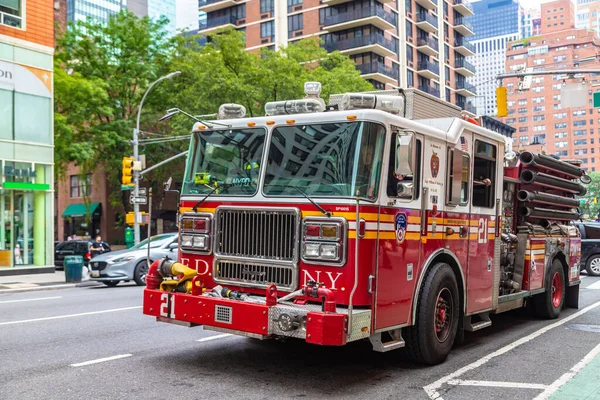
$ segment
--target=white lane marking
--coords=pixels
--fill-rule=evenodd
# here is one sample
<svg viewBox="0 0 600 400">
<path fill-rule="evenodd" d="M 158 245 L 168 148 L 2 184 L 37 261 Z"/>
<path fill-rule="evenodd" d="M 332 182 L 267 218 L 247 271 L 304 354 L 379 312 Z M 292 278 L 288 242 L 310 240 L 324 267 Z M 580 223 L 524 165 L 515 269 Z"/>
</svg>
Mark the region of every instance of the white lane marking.
<svg viewBox="0 0 600 400">
<path fill-rule="evenodd" d="M 506 353 L 511 350 L 547 332 L 552 329 L 562 325 L 578 317 L 599 306 L 600 306 L 600 301 L 599 301 L 577 312 L 554 323 L 540 329 L 518 340 L 495 351 L 485 356 L 474 362 L 463 367 L 452 373 L 447 375 L 428 385 L 423 388 L 431 400 L 432 399 L 436 399 L 443 400 L 442 396 L 437 391 L 441 386 L 449 381 L 457 378 L 467 372 L 481 366 L 496 357 Z"/>
<path fill-rule="evenodd" d="M 64 315 L 57 316 L 32 319 L 13 321 L 5 322 L 0 322 L 0 326 L 5 325 L 10 325 L 24 323 L 43 321 L 58 319 L 69 318 L 83 316 L 100 314 L 114 312 L 138 309 L 142 308 L 142 306 L 136 306 L 132 307 L 129 307 L 113 309 L 97 311 L 81 313 Z"/>
<path fill-rule="evenodd" d="M 122 355 L 117 355 L 109 357 L 97 359 L 79 363 L 69 365 L 72 367 L 80 367 L 110 361 L 125 358 L 130 357 L 133 355 L 131 354 L 120 354 Z"/>
<path fill-rule="evenodd" d="M 468 380 L 462 380 L 458 379 L 448 381 L 447 384 L 451 385 L 470 386 L 493 387 L 511 388 L 528 389 L 544 390 L 549 386 L 541 384 L 526 383 L 514 382 L 490 381 Z"/>
<path fill-rule="evenodd" d="M 14 300 L 4 301 L 0 301 L 0 304 L 14 303 L 19 302 L 40 301 L 44 300 L 57 299 L 62 298 L 62 296 L 56 296 L 52 297 L 39 298 L 29 299 Z"/>
<path fill-rule="evenodd" d="M 547 387 L 541 394 L 537 396 L 534 400 L 543 400 L 547 399 L 562 386 L 565 384 L 576 375 L 589 363 L 600 353 L 600 343 L 580 361 L 567 372 Z"/>
<path fill-rule="evenodd" d="M 600 290 L 600 280 L 586 287 L 586 289 L 599 290 Z"/>
<path fill-rule="evenodd" d="M 220 335 L 215 335 L 203 338 L 196 340 L 198 342 L 203 342 L 221 339 L 224 338 L 231 336 L 233 335 L 231 334 L 218 334 Z"/>
</svg>

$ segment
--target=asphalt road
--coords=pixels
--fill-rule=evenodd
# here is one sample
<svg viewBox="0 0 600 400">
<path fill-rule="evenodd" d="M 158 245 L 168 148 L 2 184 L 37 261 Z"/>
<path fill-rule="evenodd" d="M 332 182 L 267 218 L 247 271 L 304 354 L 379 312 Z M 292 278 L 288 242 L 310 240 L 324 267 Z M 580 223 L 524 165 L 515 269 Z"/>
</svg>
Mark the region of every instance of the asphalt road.
<svg viewBox="0 0 600 400">
<path fill-rule="evenodd" d="M 366 399 L 427 399 L 441 396 L 445 399 L 532 399 L 547 392 L 562 375 L 567 373 L 600 344 L 600 278 L 585 277 L 580 295 L 580 310 L 565 309 L 559 320 L 549 321 L 537 319 L 526 309 L 495 316 L 491 327 L 475 333 L 467 333 L 465 343 L 454 350 L 445 363 L 434 367 L 424 367 L 405 361 L 399 352 L 373 353 L 368 342 L 355 343 L 341 348 L 324 348 L 297 342 L 262 341 L 156 322 L 141 313 L 141 287 L 120 284 L 117 288 L 93 287 L 0 295 L 0 399 L 207 399 L 357 398 Z M 591 332 L 575 328 L 591 328 L 582 325 L 593 325 Z"/>
</svg>

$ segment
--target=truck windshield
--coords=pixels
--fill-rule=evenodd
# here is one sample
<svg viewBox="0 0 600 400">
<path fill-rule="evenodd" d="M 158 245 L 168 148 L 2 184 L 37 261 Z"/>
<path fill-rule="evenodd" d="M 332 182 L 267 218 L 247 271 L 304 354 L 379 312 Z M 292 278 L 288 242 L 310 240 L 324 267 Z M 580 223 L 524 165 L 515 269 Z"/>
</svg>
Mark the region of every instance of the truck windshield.
<svg viewBox="0 0 600 400">
<path fill-rule="evenodd" d="M 323 124 L 287 126 L 274 129 L 269 149 L 264 188 L 265 195 L 278 196 L 302 196 L 294 187 L 299 188 L 311 197 L 355 197 L 357 190 L 360 197 L 371 199 L 377 197 L 385 136 L 385 128 L 381 125 L 369 122 L 345 122 Z"/>
<path fill-rule="evenodd" d="M 199 132 L 193 135 L 187 167 L 182 190 L 182 194 L 207 194 L 217 187 L 216 194 L 231 195 L 253 195 L 257 190 L 266 132 L 263 128 L 250 129 L 218 130 L 213 131 Z"/>
</svg>

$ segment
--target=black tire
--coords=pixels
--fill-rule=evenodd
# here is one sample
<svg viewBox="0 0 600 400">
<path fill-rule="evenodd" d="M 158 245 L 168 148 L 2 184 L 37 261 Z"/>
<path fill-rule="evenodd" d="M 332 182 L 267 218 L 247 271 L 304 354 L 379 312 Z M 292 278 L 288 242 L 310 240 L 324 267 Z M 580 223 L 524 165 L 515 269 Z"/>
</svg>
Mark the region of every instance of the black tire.
<svg viewBox="0 0 600 400">
<path fill-rule="evenodd" d="M 109 287 L 116 287 L 119 283 L 121 281 L 115 280 L 111 280 L 113 281 L 102 281 L 102 283 Z"/>
<path fill-rule="evenodd" d="M 600 276 L 600 255 L 592 255 L 588 260 L 585 268 L 589 276 Z"/>
<path fill-rule="evenodd" d="M 145 286 L 146 284 L 146 278 L 148 271 L 149 268 L 147 263 L 145 259 L 136 265 L 134 272 L 134 279 L 135 283 L 139 286 Z"/>
<path fill-rule="evenodd" d="M 445 263 L 437 263 L 429 270 L 418 296 L 418 304 L 416 310 L 416 324 L 405 329 L 406 352 L 410 358 L 419 363 L 433 365 L 441 363 L 446 359 L 452 348 L 456 337 L 459 324 L 460 307 L 458 287 L 456 277 L 451 267 Z M 436 319 L 436 314 L 444 316 L 443 321 Z"/>
<path fill-rule="evenodd" d="M 542 318 L 549 319 L 557 319 L 564 305 L 565 293 L 565 279 L 563 267 L 561 261 L 557 259 L 555 259 L 548 270 L 545 276 L 545 285 L 546 291 L 533 297 L 533 303 L 536 315 Z"/>
</svg>

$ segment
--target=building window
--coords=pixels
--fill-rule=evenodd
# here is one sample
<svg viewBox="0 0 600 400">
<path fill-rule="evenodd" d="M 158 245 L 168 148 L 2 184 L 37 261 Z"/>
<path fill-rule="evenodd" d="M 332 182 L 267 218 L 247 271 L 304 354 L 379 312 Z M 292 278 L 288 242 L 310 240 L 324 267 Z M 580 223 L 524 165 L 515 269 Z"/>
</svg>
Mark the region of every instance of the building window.
<svg viewBox="0 0 600 400">
<path fill-rule="evenodd" d="M 261 38 L 270 38 L 272 42 L 274 39 L 274 21 L 270 21 L 262 23 L 261 24 Z"/>
<path fill-rule="evenodd" d="M 19 28 L 24 28 L 24 19 L 25 13 L 23 0 L 0 0 L 0 24 L 12 27 Z"/>
<path fill-rule="evenodd" d="M 303 3 L 303 0 L 288 0 L 288 12 L 293 12 L 294 7 Z"/>
<path fill-rule="evenodd" d="M 82 181 L 81 176 L 75 175 L 70 175 L 70 197 L 73 198 L 87 197 L 91 196 L 92 190 L 92 175 L 88 173 Z"/>
<path fill-rule="evenodd" d="M 261 15 L 262 13 L 273 12 L 274 10 L 274 0 L 261 0 L 260 3 L 260 11 Z"/>
<path fill-rule="evenodd" d="M 302 30 L 303 28 L 303 14 L 295 14 L 297 15 L 288 16 L 288 38 L 292 38 L 293 36 L 293 32 L 295 31 Z"/>
<path fill-rule="evenodd" d="M 414 87 L 414 74 L 412 71 L 408 70 L 407 73 L 407 86 L 410 87 Z"/>
</svg>

